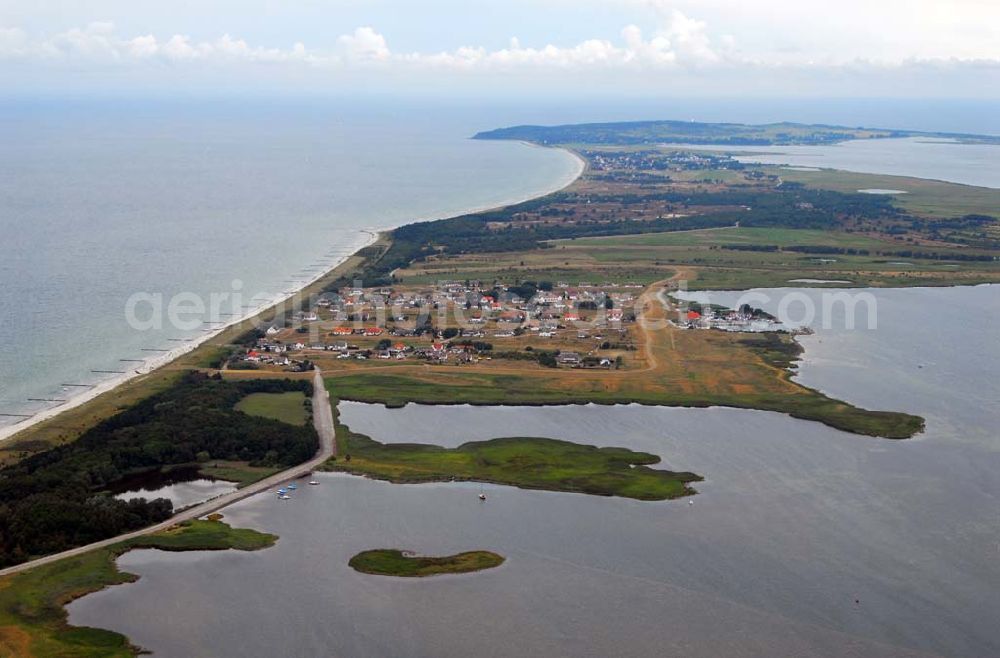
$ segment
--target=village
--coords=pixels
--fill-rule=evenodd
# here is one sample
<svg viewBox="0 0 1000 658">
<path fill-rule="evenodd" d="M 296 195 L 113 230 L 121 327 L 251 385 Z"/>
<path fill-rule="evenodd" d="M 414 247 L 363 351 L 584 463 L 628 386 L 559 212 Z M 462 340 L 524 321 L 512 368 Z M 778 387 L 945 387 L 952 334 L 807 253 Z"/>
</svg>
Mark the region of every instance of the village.
<svg viewBox="0 0 1000 658">
<path fill-rule="evenodd" d="M 253 343 L 231 356 L 226 368 L 298 370 L 318 361 L 366 361 L 420 361 L 431 364 L 456 365 L 508 360 L 554 368 L 624 368 L 636 350 L 632 327 L 636 320 L 636 303 L 643 286 L 635 283 L 569 284 L 561 282 L 520 282 L 509 285 L 476 281 L 442 281 L 434 285 L 366 287 L 356 285 L 321 294 L 308 304 L 309 308 L 258 331 Z"/>
<path fill-rule="evenodd" d="M 621 172 L 628 173 L 643 172 L 694 171 L 710 169 L 715 170 L 729 169 L 739 171 L 746 169 L 746 165 L 727 154 L 701 150 L 665 150 L 661 148 L 631 151 L 618 149 L 612 150 L 601 150 L 591 149 L 581 150 L 581 154 L 587 158 L 593 171 L 604 172 Z"/>
</svg>

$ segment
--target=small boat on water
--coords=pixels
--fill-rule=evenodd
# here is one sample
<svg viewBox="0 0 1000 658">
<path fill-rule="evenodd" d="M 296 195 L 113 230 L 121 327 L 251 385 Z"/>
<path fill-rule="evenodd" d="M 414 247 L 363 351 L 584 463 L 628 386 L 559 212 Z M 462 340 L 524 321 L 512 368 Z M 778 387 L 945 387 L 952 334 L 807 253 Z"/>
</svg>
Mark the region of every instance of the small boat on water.
<svg viewBox="0 0 1000 658">
<path fill-rule="evenodd" d="M 290 496 L 286 494 L 283 494 L 279 496 L 280 501 L 281 500 L 290 500 L 291 498 Z"/>
<path fill-rule="evenodd" d="M 288 489 L 291 490 L 295 490 L 297 489 L 297 485 L 293 483 L 288 485 Z"/>
<path fill-rule="evenodd" d="M 276 491 L 279 496 L 283 495 L 287 493 L 287 490 L 284 488 L 280 488 Z"/>
<path fill-rule="evenodd" d="M 314 485 L 319 485 L 319 482 L 315 480 L 312 480 L 307 484 L 311 485 L 316 486 Z"/>
</svg>

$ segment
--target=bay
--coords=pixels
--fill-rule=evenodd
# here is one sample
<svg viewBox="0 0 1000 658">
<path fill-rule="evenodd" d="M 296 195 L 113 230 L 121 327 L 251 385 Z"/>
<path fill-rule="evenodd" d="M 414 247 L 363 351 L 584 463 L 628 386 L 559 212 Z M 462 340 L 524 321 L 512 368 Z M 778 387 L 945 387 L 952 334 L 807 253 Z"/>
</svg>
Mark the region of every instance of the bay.
<svg viewBox="0 0 1000 658">
<path fill-rule="evenodd" d="M 1000 145 L 965 143 L 951 140 L 914 137 L 913 138 L 854 140 L 832 145 L 720 146 L 690 146 L 697 149 L 732 152 L 740 162 L 788 165 L 793 167 L 824 168 L 864 173 L 894 175 L 938 180 L 983 187 L 1000 188 Z"/>
</svg>

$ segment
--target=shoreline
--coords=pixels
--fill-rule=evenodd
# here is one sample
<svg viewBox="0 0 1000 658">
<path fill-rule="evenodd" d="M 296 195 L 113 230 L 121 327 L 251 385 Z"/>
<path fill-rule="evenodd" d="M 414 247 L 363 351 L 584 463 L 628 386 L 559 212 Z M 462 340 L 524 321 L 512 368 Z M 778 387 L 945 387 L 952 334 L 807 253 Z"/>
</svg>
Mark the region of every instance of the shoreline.
<svg viewBox="0 0 1000 658">
<path fill-rule="evenodd" d="M 95 385 L 86 391 L 70 397 L 63 403 L 51 408 L 42 410 L 25 419 L 0 428 L 0 443 L 10 440 L 20 433 L 44 421 L 54 418 L 64 412 L 81 406 L 106 393 L 110 392 L 131 381 L 169 365 L 180 357 L 191 353 L 232 327 L 241 324 L 269 311 L 291 299 L 307 288 L 337 269 L 359 252 L 375 243 L 381 233 L 367 229 L 360 229 L 359 233 L 368 233 L 369 237 L 362 246 L 349 254 L 341 257 L 329 269 L 321 271 L 312 278 L 303 281 L 302 285 L 291 291 L 286 291 L 248 311 L 244 314 L 185 342 L 182 346 L 174 348 L 165 353 L 146 359 L 141 366 L 121 375 L 117 375 Z"/>
<path fill-rule="evenodd" d="M 400 227 L 419 222 L 443 220 L 470 214 L 486 212 L 559 192 L 574 184 L 587 171 L 587 163 L 580 155 L 568 148 L 531 146 L 539 148 L 553 148 L 569 154 L 577 163 L 577 169 L 568 180 L 561 179 L 555 183 L 559 186 L 547 191 L 531 192 L 516 199 L 481 206 L 442 216 L 415 218 L 404 224 L 380 229 L 360 228 L 357 232 L 369 234 L 367 240 L 354 250 L 340 257 L 327 267 L 291 290 L 287 289 L 242 315 L 197 336 L 193 337 L 182 345 L 162 354 L 148 358 L 141 366 L 121 375 L 117 375 L 96 384 L 83 392 L 67 397 L 67 401 L 32 414 L 28 417 L 0 427 L 0 447 L 16 438 L 22 433 L 46 421 L 51 420 L 70 410 L 76 409 L 141 377 L 149 375 L 170 365 L 180 358 L 197 350 L 229 329 L 267 313 L 301 293 L 321 280 L 327 278 L 366 249 Z"/>
</svg>

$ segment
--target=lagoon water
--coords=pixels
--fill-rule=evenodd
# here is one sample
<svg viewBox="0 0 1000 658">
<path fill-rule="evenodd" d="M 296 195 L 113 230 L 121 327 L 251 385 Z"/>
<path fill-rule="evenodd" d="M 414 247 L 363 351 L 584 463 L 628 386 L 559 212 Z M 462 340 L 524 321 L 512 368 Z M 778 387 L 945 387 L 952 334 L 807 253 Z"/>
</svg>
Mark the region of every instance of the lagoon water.
<svg viewBox="0 0 1000 658">
<path fill-rule="evenodd" d="M 988 144 L 966 144 L 948 140 L 923 138 L 855 140 L 833 145 L 814 146 L 798 145 L 768 146 L 697 146 L 693 148 L 749 153 L 736 158 L 744 162 L 789 165 L 793 168 L 830 168 L 863 173 L 886 174 L 932 179 L 1000 189 L 1000 145 Z"/>
<path fill-rule="evenodd" d="M 136 331 L 125 320 L 125 303 L 134 292 L 163 294 L 164 307 L 174 294 L 190 292 L 207 301 L 212 293 L 233 293 L 235 279 L 244 305 L 255 305 L 301 283 L 308 273 L 352 253 L 369 237 L 362 229 L 375 230 L 519 200 L 559 188 L 574 178 L 580 164 L 565 152 L 512 143 L 472 141 L 468 136 L 498 120 L 470 111 L 346 108 L 333 103 L 149 102 L 4 102 L 0 102 L 0 342 L 0 413 L 33 413 L 54 403 L 28 402 L 28 398 L 64 399 L 87 389 L 62 384 L 93 384 L 109 377 L 92 370 L 130 371 L 155 350 L 178 347 L 178 339 L 201 336 L 201 328 Z M 0 416 L 0 429 L 15 419 Z M 201 320 L 228 320 L 203 314 Z"/>
<path fill-rule="evenodd" d="M 197 466 L 176 468 L 168 472 L 145 473 L 130 477 L 119 483 L 111 491 L 117 497 L 124 500 L 136 498 L 144 498 L 148 500 L 163 498 L 170 500 L 175 510 L 179 510 L 237 490 L 236 484 L 228 481 L 205 478 L 199 474 Z"/>
<path fill-rule="evenodd" d="M 279 534 L 277 546 L 259 552 L 169 553 L 135 550 L 118 561 L 141 580 L 84 597 L 69 606 L 71 623 L 114 628 L 160 656 L 224 655 L 591 656 L 977 656 L 1000 655 L 1000 636 L 995 617 L 1000 605 L 1000 423 L 996 329 L 1000 324 L 1000 286 L 877 291 L 878 329 L 846 330 L 842 310 L 801 341 L 808 347 L 798 378 L 868 408 L 903 409 L 927 416 L 927 432 L 909 441 L 888 441 L 852 435 L 779 414 L 744 410 L 590 406 L 509 408 L 343 405 L 341 418 L 353 428 L 385 441 L 425 441 L 447 445 L 500 436 L 536 435 L 650 451 L 662 455 L 665 467 L 696 471 L 706 477 L 693 500 L 656 503 L 489 486 L 487 503 L 479 504 L 476 484 L 396 485 L 330 474 L 286 502 L 261 494 L 225 510 L 228 522 Z M 353 553 L 377 547 L 399 547 L 436 555 L 485 547 L 508 557 L 503 567 L 478 574 L 410 580 L 357 574 L 346 565 Z M 825 291 L 770 291 L 772 310 L 781 292 L 798 292 L 819 301 Z"/>
</svg>

